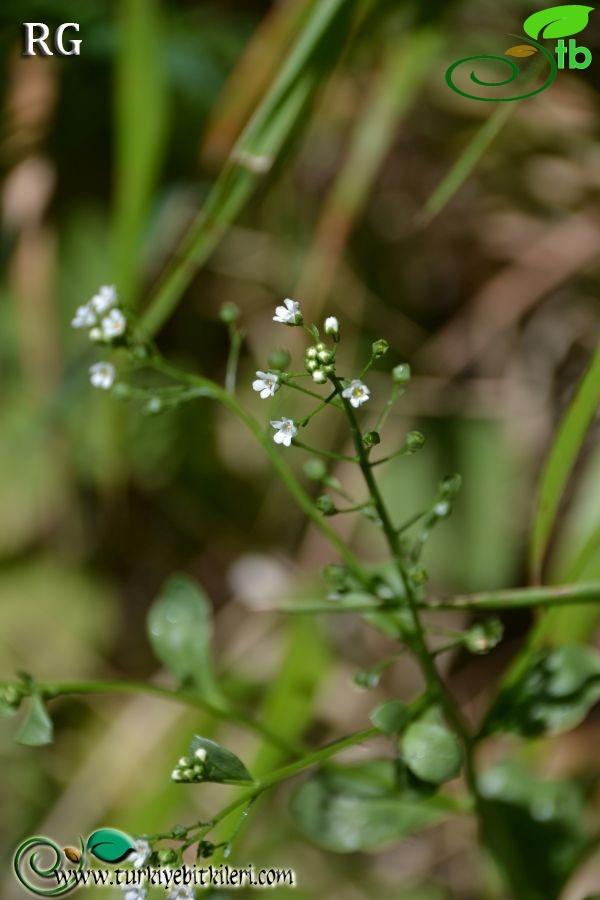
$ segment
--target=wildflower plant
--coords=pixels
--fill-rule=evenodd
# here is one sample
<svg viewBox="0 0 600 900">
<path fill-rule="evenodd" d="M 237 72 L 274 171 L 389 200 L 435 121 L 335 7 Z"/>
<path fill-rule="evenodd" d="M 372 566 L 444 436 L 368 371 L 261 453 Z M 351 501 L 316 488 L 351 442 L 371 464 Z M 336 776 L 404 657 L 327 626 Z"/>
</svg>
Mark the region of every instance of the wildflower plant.
<svg viewBox="0 0 600 900">
<path fill-rule="evenodd" d="M 388 342 L 376 340 L 360 371 L 349 371 L 340 357 L 344 331 L 336 317 L 328 316 L 322 326 L 305 323 L 299 301 L 288 298 L 275 308 L 275 325 L 304 329 L 307 339 L 300 371 L 292 371 L 290 354 L 284 348 L 274 352 L 250 382 L 260 404 L 270 405 L 277 395 L 279 413 L 264 425 L 236 399 L 236 380 L 242 340 L 237 309 L 228 304 L 220 314 L 232 340 L 224 384 L 179 369 L 166 360 L 122 306 L 115 288 L 105 287 L 75 313 L 73 328 L 87 330 L 106 358 L 90 367 L 91 385 L 124 400 L 134 400 L 148 415 L 201 398 L 219 402 L 238 418 L 261 445 L 273 469 L 304 513 L 330 543 L 334 558 L 322 573 L 323 599 L 282 608 L 291 613 L 355 614 L 397 643 L 397 653 L 356 674 L 355 683 L 367 690 L 378 685 L 384 671 L 406 652 L 414 658 L 422 674 L 423 690 L 406 703 L 394 697 L 372 708 L 369 726 L 315 750 L 290 745 L 226 698 L 211 669 L 211 606 L 193 580 L 175 575 L 149 611 L 148 632 L 154 651 L 178 683 L 174 690 L 134 682 L 38 683 L 30 675 L 2 686 L 0 701 L 7 715 L 26 702 L 29 708 L 18 738 L 25 744 L 49 743 L 53 727 L 45 704 L 63 694 L 111 690 L 143 691 L 172 698 L 252 730 L 277 747 L 290 760 L 257 781 L 234 752 L 198 734 L 165 776 L 184 789 L 207 782 L 238 785 L 239 793 L 208 820 L 179 825 L 157 834 L 139 836 L 130 865 L 174 864 L 192 847 L 198 860 L 232 854 L 236 837 L 258 797 L 281 783 L 310 770 L 311 775 L 295 787 L 290 808 L 300 830 L 321 847 L 340 852 L 375 849 L 454 816 L 475 815 L 482 840 L 523 900 L 558 896 L 568 876 L 597 840 L 583 822 L 584 785 L 573 780 L 549 781 L 537 779 L 514 759 L 488 766 L 480 762 L 479 749 L 486 739 L 502 732 L 524 737 L 556 734 L 579 724 L 600 696 L 600 654 L 591 648 L 573 647 L 545 650 L 532 645 L 503 679 L 489 707 L 476 723 L 466 716 L 437 665 L 439 656 L 457 648 L 475 655 L 488 653 L 503 639 L 498 610 L 597 601 L 598 584 L 526 589 L 443 599 L 429 596 L 425 552 L 431 533 L 450 518 L 462 484 L 459 475 L 448 475 L 421 509 L 400 522 L 393 519 L 378 474 L 389 461 L 418 453 L 426 443 L 422 433 L 410 430 L 396 447 L 382 453 L 382 436 L 390 413 L 411 385 L 411 367 L 401 363 L 390 370 L 386 391 L 372 390 L 370 374 L 388 356 Z M 365 563 L 332 525 L 331 519 L 346 514 L 361 516 L 381 535 L 388 557 L 380 564 Z M 351 452 L 340 453 L 308 445 L 303 438 L 308 424 L 329 411 L 345 423 Z M 383 737 L 389 742 L 389 753 L 362 764 L 331 767 L 330 761 L 344 749 Z M 533 834 L 545 847 L 552 864 L 537 873 L 517 864 L 522 836 Z M 477 614 L 476 622 L 463 628 L 441 628 L 429 615 L 439 609 Z M 363 493 L 354 497 L 331 469 L 340 462 L 355 466 L 361 475 Z M 311 400 L 311 410 L 295 419 L 295 394 Z M 302 477 L 288 462 L 294 451 L 303 454 Z"/>
</svg>

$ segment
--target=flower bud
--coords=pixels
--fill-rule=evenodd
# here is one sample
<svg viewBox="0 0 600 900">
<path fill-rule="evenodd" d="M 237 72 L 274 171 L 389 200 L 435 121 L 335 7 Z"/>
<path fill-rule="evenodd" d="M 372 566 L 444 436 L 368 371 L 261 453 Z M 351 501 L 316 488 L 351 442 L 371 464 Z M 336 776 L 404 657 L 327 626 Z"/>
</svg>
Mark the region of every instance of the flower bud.
<svg viewBox="0 0 600 900">
<path fill-rule="evenodd" d="M 483 654 L 494 648 L 501 641 L 504 629 L 500 620 L 496 619 L 491 619 L 486 622 L 475 625 L 466 632 L 464 636 L 464 645 L 470 652 L 478 654 Z"/>
<path fill-rule="evenodd" d="M 339 341 L 339 320 L 335 317 L 331 316 L 326 318 L 324 328 L 326 334 L 333 337 L 334 341 Z"/>
<path fill-rule="evenodd" d="M 410 570 L 410 577 L 413 584 L 418 587 L 425 585 L 428 581 L 428 574 L 426 570 L 421 566 L 416 566 Z"/>
<path fill-rule="evenodd" d="M 410 453 L 415 453 L 423 447 L 425 443 L 425 439 L 422 433 L 415 431 L 411 431 L 406 435 L 405 442 L 405 448 Z"/>
<path fill-rule="evenodd" d="M 314 372 L 319 369 L 319 363 L 314 359 L 307 358 L 305 362 L 305 366 L 306 370 L 310 373 Z"/>
<path fill-rule="evenodd" d="M 337 512 L 335 504 L 331 497 L 328 495 L 320 495 L 316 501 L 316 508 L 325 516 L 332 516 Z"/>
<path fill-rule="evenodd" d="M 285 349 L 278 348 L 273 350 L 272 350 L 268 357 L 267 361 L 269 369 L 280 371 L 285 371 L 289 366 L 291 359 L 290 353 Z"/>
<path fill-rule="evenodd" d="M 327 374 L 322 368 L 317 368 L 312 372 L 312 376 L 314 381 L 319 384 L 323 384 L 327 382 Z"/>
<path fill-rule="evenodd" d="M 366 670 L 365 671 L 361 671 L 355 674 L 354 679 L 355 684 L 359 687 L 367 689 L 373 689 L 379 686 L 381 676 L 379 672 Z"/>
<path fill-rule="evenodd" d="M 328 364 L 332 362 L 334 358 L 334 354 L 330 350 L 326 349 L 318 351 L 318 358 L 320 362 L 324 364 Z"/>
<path fill-rule="evenodd" d="M 233 303 L 227 302 L 221 305 L 219 312 L 219 316 L 221 321 L 226 324 L 233 324 L 238 320 L 240 313 L 239 308 Z"/>
<path fill-rule="evenodd" d="M 389 350 L 389 343 L 384 339 L 379 339 L 373 343 L 372 348 L 372 354 L 375 359 L 379 359 L 386 355 Z"/>
<path fill-rule="evenodd" d="M 411 379 L 411 367 L 407 364 L 400 364 L 395 367 L 392 372 L 393 381 L 397 384 L 402 385 L 407 385 Z"/>
<path fill-rule="evenodd" d="M 201 840 L 198 845 L 197 858 L 210 858 L 214 853 L 216 848 L 214 844 L 207 840 Z"/>
<path fill-rule="evenodd" d="M 323 573 L 330 589 L 342 593 L 349 589 L 349 570 L 345 566 L 338 564 L 330 564 L 324 569 Z"/>
<path fill-rule="evenodd" d="M 165 848 L 158 851 L 158 861 L 162 866 L 170 864 L 176 862 L 178 859 L 178 854 L 174 849 L 170 848 Z"/>
<path fill-rule="evenodd" d="M 370 448 L 380 444 L 381 440 L 379 433 L 376 431 L 368 431 L 363 436 L 363 443 L 366 448 Z"/>
<path fill-rule="evenodd" d="M 312 359 L 316 360 L 317 359 L 318 351 L 316 346 L 310 346 L 312 347 L 308 347 L 305 353 L 305 358 L 308 359 Z"/>
<path fill-rule="evenodd" d="M 457 474 L 444 478 L 440 485 L 440 494 L 443 499 L 451 500 L 456 497 L 460 490 L 462 482 L 461 476 Z"/>
<path fill-rule="evenodd" d="M 309 479 L 320 483 L 327 475 L 327 468 L 324 462 L 318 459 L 310 459 L 304 464 L 303 469 L 304 473 Z"/>
</svg>

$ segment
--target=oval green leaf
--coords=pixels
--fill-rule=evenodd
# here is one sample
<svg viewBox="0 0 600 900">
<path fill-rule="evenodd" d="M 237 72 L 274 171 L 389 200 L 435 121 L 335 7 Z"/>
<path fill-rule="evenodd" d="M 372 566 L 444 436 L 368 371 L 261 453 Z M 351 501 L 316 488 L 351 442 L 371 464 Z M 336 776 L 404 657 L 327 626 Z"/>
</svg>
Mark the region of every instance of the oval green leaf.
<svg viewBox="0 0 600 900">
<path fill-rule="evenodd" d="M 571 4 L 551 8 L 539 11 L 531 15 L 524 23 L 524 29 L 527 34 L 534 39 L 545 38 L 551 39 L 565 37 L 577 34 L 585 29 L 588 23 L 590 13 L 595 8 L 587 6 Z"/>
<path fill-rule="evenodd" d="M 89 837 L 86 846 L 86 850 L 99 860 L 103 862 L 116 863 L 123 861 L 135 848 L 134 841 L 126 834 L 113 828 L 105 828 L 94 831 Z"/>
<path fill-rule="evenodd" d="M 443 725 L 427 721 L 420 721 L 411 725 L 405 733 L 401 743 L 402 754 L 406 764 L 413 774 L 423 781 L 433 784 L 440 784 L 457 776 L 461 767 L 461 753 L 457 738 Z"/>
<path fill-rule="evenodd" d="M 395 842 L 409 835 L 439 822 L 449 814 L 449 803 L 442 797 L 425 798 L 413 794 L 400 792 L 397 786 L 394 765 L 390 760 L 375 760 L 368 763 L 345 767 L 334 772 L 322 772 L 302 783 L 292 796 L 290 810 L 298 829 L 317 846 L 338 853 L 375 850 Z"/>
<path fill-rule="evenodd" d="M 219 783 L 228 782 L 250 782 L 254 780 L 243 763 L 235 754 L 211 740 L 200 736 L 195 736 L 190 744 L 189 756 L 193 758 L 198 750 L 203 750 L 207 754 L 204 758 L 202 776 L 199 780 Z"/>
<path fill-rule="evenodd" d="M 398 734 L 403 731 L 410 719 L 410 713 L 406 704 L 399 700 L 394 699 L 384 702 L 373 710 L 369 717 L 373 725 L 385 734 Z"/>
<path fill-rule="evenodd" d="M 203 591 L 191 578 L 183 575 L 175 575 L 168 579 L 161 592 L 149 610 L 147 623 L 148 635 L 156 656 L 180 682 L 194 687 L 204 696 L 217 699 L 218 695 L 212 664 L 212 644 L 213 630 L 212 607 Z"/>
</svg>

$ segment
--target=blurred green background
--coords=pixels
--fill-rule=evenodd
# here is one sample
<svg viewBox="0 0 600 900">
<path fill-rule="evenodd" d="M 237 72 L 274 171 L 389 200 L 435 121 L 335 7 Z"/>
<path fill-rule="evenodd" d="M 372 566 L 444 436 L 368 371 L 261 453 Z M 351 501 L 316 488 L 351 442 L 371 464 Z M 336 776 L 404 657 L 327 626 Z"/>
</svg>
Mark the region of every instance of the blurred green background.
<svg viewBox="0 0 600 900">
<path fill-rule="evenodd" d="M 166 576 L 180 569 L 199 579 L 215 605 L 217 663 L 232 697 L 283 734 L 319 744 L 368 724 L 367 712 L 385 696 L 411 697 L 419 682 L 411 663 L 397 665 L 371 693 L 354 687 L 353 674 L 390 652 L 386 640 L 352 617 L 286 619 L 267 608 L 299 594 L 319 596 L 318 569 L 336 558 L 272 477 L 259 449 L 223 409 L 200 402 L 154 418 L 89 388 L 86 368 L 97 356 L 69 326 L 75 308 L 105 283 L 117 282 L 127 305 L 140 307 L 186 226 L 202 203 L 247 120 L 287 55 L 312 3 L 304 0 L 54 2 L 5 0 L 0 13 L 1 77 L 0 484 L 0 628 L 3 678 L 24 669 L 39 678 L 114 677 L 163 679 L 145 636 L 145 612 Z M 426 433 L 426 450 L 386 471 L 384 487 L 396 517 L 418 510 L 447 472 L 461 471 L 465 485 L 452 520 L 437 532 L 427 553 L 433 591 L 441 594 L 526 584 L 533 500 L 542 460 L 597 342 L 600 228 L 599 67 L 563 73 L 549 91 L 520 104 L 478 104 L 451 93 L 443 80 L 447 65 L 470 52 L 494 51 L 539 3 L 440 3 L 425 11 L 399 1 L 356 4 L 354 21 L 322 50 L 322 91 L 298 118 L 275 161 L 193 281 L 157 340 L 163 353 L 182 365 L 222 380 L 228 347 L 218 308 L 228 300 L 241 307 L 248 344 L 241 361 L 240 396 L 257 415 L 265 414 L 249 384 L 270 350 L 286 342 L 301 360 L 302 344 L 270 320 L 283 295 L 299 299 L 309 320 L 337 314 L 343 324 L 345 366 L 351 371 L 379 336 L 390 342 L 392 363 L 410 361 L 415 380 L 388 425 L 391 446 L 413 427 Z M 240 730 L 150 697 L 93 697 L 55 701 L 56 742 L 47 749 L 22 748 L 13 743 L 14 721 L 1 720 L 2 896 L 19 896 L 8 864 L 18 840 L 33 833 L 50 834 L 67 845 L 101 823 L 134 832 L 158 830 L 211 814 L 229 797 L 230 787 L 183 788 L 169 783 L 169 771 L 195 731 L 219 738 L 260 773 L 281 762 L 281 757 Z M 380 853 L 337 856 L 313 848 L 299 835 L 287 811 L 289 785 L 262 800 L 237 851 L 239 862 L 296 867 L 299 898 L 439 900 L 504 896 L 465 821 L 442 826 Z M 599 524 L 600 462 L 593 428 L 559 517 L 545 576 L 552 582 L 600 577 L 600 555 L 579 552 Z M 528 612 L 506 616 L 507 639 L 488 659 L 443 658 L 451 687 L 474 715 L 533 622 Z M 540 773 L 567 774 L 594 766 L 600 723 L 593 716 L 576 733 L 529 751 Z M 82 56 L 24 59 L 20 54 L 22 20 L 81 23 Z M 439 211 L 437 188 L 490 119 L 496 133 L 475 167 L 464 162 L 466 178 Z M 557 614 L 550 626 L 557 640 L 593 638 L 597 614 L 588 610 Z M 598 888 L 598 859 L 564 897 L 577 900 Z M 312 432 L 321 445 L 342 450 L 344 438 L 325 422 Z M 367 526 L 352 536 L 364 557 L 377 559 L 379 548 Z M 584 43 L 598 53 L 599 21 L 592 16 Z M 374 394 L 385 397 L 383 368 L 369 379 Z M 284 412 L 277 397 L 268 414 Z"/>
</svg>

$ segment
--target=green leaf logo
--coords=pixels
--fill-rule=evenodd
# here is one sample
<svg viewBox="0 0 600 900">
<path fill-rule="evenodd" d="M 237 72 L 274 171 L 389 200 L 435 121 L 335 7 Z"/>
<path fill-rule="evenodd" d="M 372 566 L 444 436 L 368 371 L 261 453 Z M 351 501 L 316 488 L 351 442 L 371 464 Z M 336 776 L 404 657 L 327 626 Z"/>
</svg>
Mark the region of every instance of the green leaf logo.
<svg viewBox="0 0 600 900">
<path fill-rule="evenodd" d="M 99 860 L 103 862 L 113 863 L 117 863 L 123 860 L 135 849 L 135 845 L 130 837 L 124 833 L 115 829 L 107 828 L 94 831 L 89 837 L 86 846 L 86 850 Z"/>
<path fill-rule="evenodd" d="M 539 11 L 530 16 L 524 23 L 525 32 L 534 39 L 545 38 L 551 39 L 556 38 L 561 38 L 574 35 L 584 30 L 588 23 L 589 15 L 594 9 L 593 7 L 578 5 L 563 5 Z"/>
</svg>

